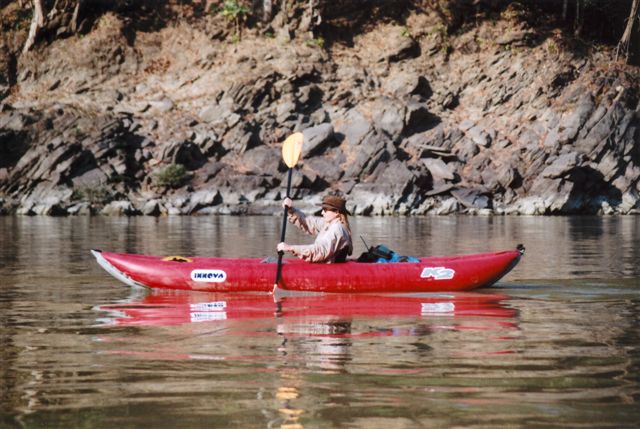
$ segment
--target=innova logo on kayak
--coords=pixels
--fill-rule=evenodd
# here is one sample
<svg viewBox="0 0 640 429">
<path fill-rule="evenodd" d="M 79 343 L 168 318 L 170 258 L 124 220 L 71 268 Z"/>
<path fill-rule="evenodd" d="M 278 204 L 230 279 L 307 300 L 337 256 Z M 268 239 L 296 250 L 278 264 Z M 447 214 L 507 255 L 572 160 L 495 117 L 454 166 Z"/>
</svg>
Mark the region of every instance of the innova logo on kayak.
<svg viewBox="0 0 640 429">
<path fill-rule="evenodd" d="M 453 279 L 455 275 L 455 270 L 443 267 L 424 267 L 420 276 L 422 278 L 433 278 L 434 280 L 438 280 Z"/>
<path fill-rule="evenodd" d="M 191 280 L 198 282 L 210 282 L 217 283 L 226 281 L 227 275 L 225 271 L 215 269 L 211 270 L 203 269 L 199 269 L 191 271 Z"/>
</svg>

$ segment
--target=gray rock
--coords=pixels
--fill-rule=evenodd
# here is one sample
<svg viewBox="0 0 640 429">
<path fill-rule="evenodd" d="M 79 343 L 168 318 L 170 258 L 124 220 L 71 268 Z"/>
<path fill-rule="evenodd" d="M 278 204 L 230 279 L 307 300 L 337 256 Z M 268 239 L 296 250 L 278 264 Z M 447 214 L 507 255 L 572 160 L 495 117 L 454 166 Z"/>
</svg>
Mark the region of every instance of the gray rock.
<svg viewBox="0 0 640 429">
<path fill-rule="evenodd" d="M 401 70 L 392 72 L 384 81 L 382 89 L 387 93 L 396 97 L 403 98 L 413 95 L 417 95 L 424 99 L 428 99 L 433 93 L 433 92 L 426 78 L 413 72 Z"/>
<path fill-rule="evenodd" d="M 254 130 L 253 130 L 249 124 L 241 124 L 225 135 L 222 140 L 222 145 L 225 150 L 234 152 L 241 155 L 250 149 L 258 146 L 261 144 L 258 133 Z"/>
<path fill-rule="evenodd" d="M 303 159 L 310 158 L 316 156 L 321 155 L 335 142 L 334 137 L 334 129 L 332 124 L 328 123 L 324 123 L 317 126 L 306 128 L 303 132 L 304 137 L 303 154 Z"/>
<path fill-rule="evenodd" d="M 491 145 L 492 139 L 489 133 L 485 131 L 485 130 L 478 126 L 475 126 L 466 131 L 466 135 L 478 146 L 487 147 Z"/>
<path fill-rule="evenodd" d="M 522 46 L 526 45 L 528 40 L 535 36 L 535 32 L 528 30 L 511 30 L 502 35 L 495 40 L 495 43 L 499 45 L 507 45 Z"/>
<path fill-rule="evenodd" d="M 465 138 L 465 139 L 461 144 L 457 145 L 458 149 L 456 153 L 460 159 L 464 161 L 468 160 L 472 158 L 479 153 L 480 149 L 479 149 L 477 144 L 470 140 Z"/>
<path fill-rule="evenodd" d="M 544 199 L 538 196 L 529 196 L 521 199 L 514 204 L 510 206 L 505 210 L 505 214 L 537 215 L 541 215 L 545 214 L 546 210 L 546 205 Z"/>
<path fill-rule="evenodd" d="M 387 149 L 387 140 L 381 134 L 373 133 L 365 137 L 363 142 L 355 152 L 353 160 L 346 166 L 345 175 L 348 178 L 358 178 L 365 177 L 372 173 L 380 162 L 387 161 L 391 158 Z"/>
<path fill-rule="evenodd" d="M 497 179 L 498 183 L 505 189 L 514 188 L 521 179 L 521 176 L 518 170 L 514 167 L 510 167 L 508 168 L 504 168 L 498 173 Z"/>
<path fill-rule="evenodd" d="M 599 121 L 589 129 L 585 136 L 581 134 L 575 145 L 576 149 L 582 153 L 587 155 L 590 159 L 595 160 L 600 156 L 605 147 L 612 132 L 620 121 L 625 115 L 625 109 L 621 104 L 615 103 Z"/>
<path fill-rule="evenodd" d="M 421 160 L 427 168 L 433 178 L 434 182 L 441 181 L 453 181 L 455 178 L 454 172 L 452 170 L 442 159 L 436 158 L 425 158 Z"/>
<path fill-rule="evenodd" d="M 172 110 L 174 106 L 174 104 L 171 100 L 167 98 L 163 98 L 163 99 L 156 101 L 150 101 L 149 103 L 151 110 L 157 112 L 162 113 L 166 113 Z M 209 122 L 211 121 L 206 121 Z"/>
<path fill-rule="evenodd" d="M 304 167 L 309 169 L 313 172 L 325 182 L 328 184 L 337 184 L 343 176 L 344 172 L 340 165 L 329 158 L 323 157 L 316 157 L 305 161 L 304 162 Z"/>
<path fill-rule="evenodd" d="M 99 168 L 93 168 L 79 175 L 72 178 L 72 181 L 74 188 L 84 187 L 85 188 L 96 188 L 102 186 L 107 183 L 108 179 L 107 175 Z"/>
<path fill-rule="evenodd" d="M 490 199 L 480 191 L 475 189 L 458 189 L 451 191 L 451 195 L 455 197 L 462 205 L 468 208 L 481 209 L 485 209 L 490 208 Z"/>
<path fill-rule="evenodd" d="M 40 203 L 42 204 L 37 204 L 33 206 L 32 210 L 33 214 L 37 215 L 54 216 L 63 216 L 67 214 L 66 210 L 58 203 Z"/>
<path fill-rule="evenodd" d="M 227 117 L 232 113 L 224 107 L 217 104 L 213 104 L 206 107 L 201 110 L 198 115 L 201 121 L 207 123 L 221 122 L 225 122 Z"/>
<path fill-rule="evenodd" d="M 568 174 L 581 162 L 582 156 L 576 152 L 572 152 L 567 154 L 562 155 L 557 158 L 547 167 L 542 171 L 541 176 L 545 178 L 551 178 L 553 179 L 562 177 Z"/>
<path fill-rule="evenodd" d="M 380 47 L 380 54 L 377 61 L 385 61 L 394 62 L 401 61 L 405 59 L 417 57 L 420 53 L 420 49 L 418 43 L 411 37 L 403 35 L 402 28 L 398 27 L 390 30 L 382 45 Z"/>
<path fill-rule="evenodd" d="M 16 211 L 16 214 L 21 215 L 31 216 L 35 214 L 33 210 L 34 206 L 35 208 L 35 204 L 31 201 L 26 201 L 21 204 Z"/>
<path fill-rule="evenodd" d="M 426 104 L 421 102 L 409 102 L 406 107 L 405 124 L 411 130 L 423 130 L 429 128 L 435 122 L 435 117 L 430 112 Z"/>
<path fill-rule="evenodd" d="M 366 135 L 372 133 L 373 127 L 371 123 L 356 109 L 352 109 L 342 118 L 335 120 L 333 124 L 336 134 L 342 135 L 350 146 L 356 146 L 360 144 Z"/>
<path fill-rule="evenodd" d="M 455 198 L 452 197 L 444 200 L 431 211 L 434 215 L 450 215 L 458 211 L 459 207 L 459 201 Z"/>
<path fill-rule="evenodd" d="M 385 133 L 390 139 L 394 141 L 398 140 L 404 128 L 404 121 L 406 110 L 403 106 L 399 106 L 389 100 L 380 100 L 379 108 L 375 109 L 374 118 L 375 127 Z"/>
<path fill-rule="evenodd" d="M 398 198 L 394 196 L 389 192 L 385 192 L 378 186 L 370 184 L 359 183 L 354 186 L 349 196 L 349 203 L 351 206 L 350 210 L 352 214 L 368 216 L 371 215 L 384 215 L 393 213 Z"/>
<path fill-rule="evenodd" d="M 118 201 L 113 201 L 108 204 L 101 210 L 101 214 L 109 216 L 130 216 L 138 214 L 138 212 L 130 201 L 122 200 Z"/>
<path fill-rule="evenodd" d="M 90 203 L 86 202 L 82 202 L 75 204 L 67 208 L 67 214 L 72 215 L 87 216 L 92 214 L 91 206 Z"/>
<path fill-rule="evenodd" d="M 145 202 L 140 211 L 143 215 L 150 216 L 159 216 L 161 213 L 161 204 L 159 200 L 157 200 L 153 199 L 146 202 Z"/>
<path fill-rule="evenodd" d="M 458 128 L 462 131 L 466 133 L 474 127 L 477 125 L 472 121 L 469 119 L 464 119 L 458 126 Z"/>
<path fill-rule="evenodd" d="M 270 175 L 275 176 L 279 175 L 278 168 L 282 165 L 283 170 L 285 167 L 282 158 L 280 148 L 265 146 L 259 146 L 245 152 L 242 158 L 243 167 L 247 171 L 257 175 Z M 210 167 L 216 169 L 220 168 L 220 164 Z"/>
<path fill-rule="evenodd" d="M 172 216 L 179 216 L 183 214 L 182 210 L 179 208 L 169 205 L 170 206 L 166 207 L 167 213 L 167 215 Z"/>
<path fill-rule="evenodd" d="M 295 116 L 296 108 L 295 103 L 291 100 L 286 100 L 276 105 L 276 118 L 277 122 L 282 123 L 287 121 Z"/>
</svg>

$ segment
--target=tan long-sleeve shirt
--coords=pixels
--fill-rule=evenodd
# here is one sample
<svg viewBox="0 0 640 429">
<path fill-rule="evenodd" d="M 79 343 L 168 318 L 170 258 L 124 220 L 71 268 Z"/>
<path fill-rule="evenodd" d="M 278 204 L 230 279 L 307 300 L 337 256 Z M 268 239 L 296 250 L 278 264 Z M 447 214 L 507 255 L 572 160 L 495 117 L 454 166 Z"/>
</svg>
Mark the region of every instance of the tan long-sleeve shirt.
<svg viewBox="0 0 640 429">
<path fill-rule="evenodd" d="M 316 236 L 314 243 L 309 245 L 292 245 L 291 250 L 294 255 L 308 262 L 327 263 L 332 263 L 344 252 L 352 253 L 352 244 L 351 235 L 346 226 L 342 224 L 338 218 L 326 223 L 323 218 L 311 216 L 306 216 L 301 210 L 293 209 L 289 211 L 288 220 L 305 233 Z"/>
</svg>

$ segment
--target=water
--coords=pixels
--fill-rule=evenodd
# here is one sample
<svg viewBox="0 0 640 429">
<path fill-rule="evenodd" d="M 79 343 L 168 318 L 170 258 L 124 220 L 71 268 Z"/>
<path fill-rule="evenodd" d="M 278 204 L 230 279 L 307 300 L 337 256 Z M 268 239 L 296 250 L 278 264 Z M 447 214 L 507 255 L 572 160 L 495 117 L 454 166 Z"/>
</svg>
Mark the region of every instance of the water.
<svg viewBox="0 0 640 429">
<path fill-rule="evenodd" d="M 276 305 L 269 296 L 184 293 L 134 293 L 99 269 L 88 252 L 90 248 L 166 255 L 263 256 L 273 252 L 281 219 L 273 217 L 80 218 L 0 217 L 0 428 L 262 427 L 266 428 L 561 427 L 638 427 L 640 393 L 640 217 L 590 217 L 546 218 L 532 217 L 354 218 L 352 229 L 373 244 L 381 243 L 408 255 L 440 255 L 507 249 L 524 242 L 528 251 L 519 266 L 494 287 L 467 294 L 435 294 L 390 298 L 349 296 L 291 297 Z M 307 238 L 289 230 L 290 242 L 304 242 Z M 355 254 L 365 250 L 357 240 Z"/>
</svg>

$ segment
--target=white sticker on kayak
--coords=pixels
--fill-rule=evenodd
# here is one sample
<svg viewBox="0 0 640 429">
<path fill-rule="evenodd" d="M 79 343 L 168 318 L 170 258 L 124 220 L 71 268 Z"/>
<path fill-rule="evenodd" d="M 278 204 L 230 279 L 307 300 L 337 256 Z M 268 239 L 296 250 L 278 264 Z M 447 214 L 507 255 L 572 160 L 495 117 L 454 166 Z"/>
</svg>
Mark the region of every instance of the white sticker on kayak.
<svg viewBox="0 0 640 429">
<path fill-rule="evenodd" d="M 191 280 L 199 282 L 224 282 L 227 277 L 226 271 L 214 269 L 212 270 L 202 269 L 199 269 L 191 271 Z"/>
<path fill-rule="evenodd" d="M 436 280 L 452 279 L 455 274 L 455 270 L 443 267 L 424 267 L 420 276 L 422 278 L 432 278 Z"/>
<path fill-rule="evenodd" d="M 220 320 L 227 320 L 227 313 L 223 311 L 219 311 L 211 312 L 205 311 L 207 312 L 190 312 L 190 322 L 202 322 Z"/>
<path fill-rule="evenodd" d="M 438 314 L 449 314 L 454 313 L 455 309 L 455 304 L 452 302 L 440 302 L 436 303 L 421 303 L 421 315 Z"/>
<path fill-rule="evenodd" d="M 218 311 L 222 311 L 226 309 L 227 305 L 226 301 L 219 301 L 215 302 L 207 302 L 190 304 L 190 311 L 195 312 Z"/>
</svg>

